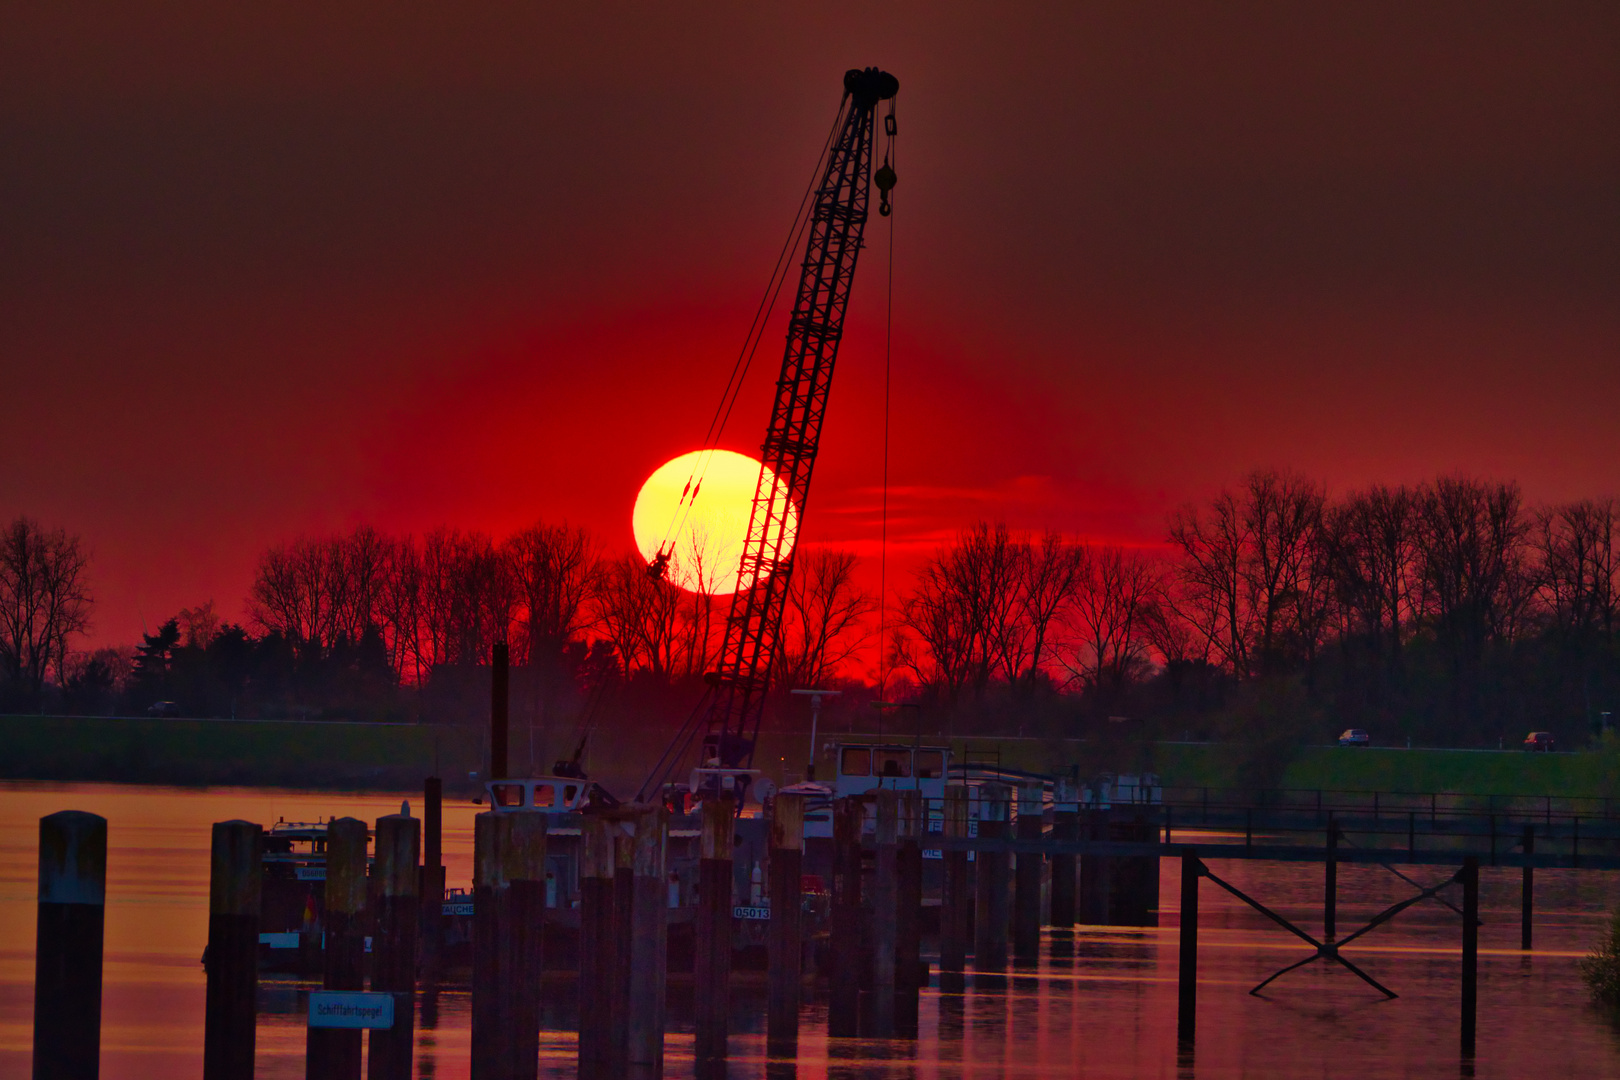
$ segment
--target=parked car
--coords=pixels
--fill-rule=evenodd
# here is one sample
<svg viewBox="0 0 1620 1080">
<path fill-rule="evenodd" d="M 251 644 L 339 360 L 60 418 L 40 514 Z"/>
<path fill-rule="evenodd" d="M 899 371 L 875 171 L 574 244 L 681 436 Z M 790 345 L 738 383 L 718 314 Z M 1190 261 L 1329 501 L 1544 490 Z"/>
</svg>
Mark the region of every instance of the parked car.
<svg viewBox="0 0 1620 1080">
<path fill-rule="evenodd" d="M 172 701 L 159 701 L 150 706 L 146 711 L 148 716 L 167 718 L 178 718 L 180 714 L 180 709 L 177 703 Z"/>
<path fill-rule="evenodd" d="M 1533 751 L 1552 752 L 1556 743 L 1552 733 L 1543 731 L 1533 731 L 1528 734 L 1524 741 L 1523 746 L 1526 751 Z"/>
<path fill-rule="evenodd" d="M 1370 745 L 1370 733 L 1364 729 L 1351 728 L 1343 731 L 1340 735 L 1338 740 L 1339 746 L 1356 746 L 1365 747 Z"/>
</svg>

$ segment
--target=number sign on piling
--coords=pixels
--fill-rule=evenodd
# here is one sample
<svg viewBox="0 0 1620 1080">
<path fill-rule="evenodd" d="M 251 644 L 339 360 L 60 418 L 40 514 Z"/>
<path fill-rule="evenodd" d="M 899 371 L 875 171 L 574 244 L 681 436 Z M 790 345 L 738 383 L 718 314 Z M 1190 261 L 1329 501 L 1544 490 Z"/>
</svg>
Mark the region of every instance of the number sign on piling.
<svg viewBox="0 0 1620 1080">
<path fill-rule="evenodd" d="M 394 1023 L 394 996 L 389 993 L 381 993 L 350 991 L 311 991 L 309 997 L 308 1026 L 314 1028 L 391 1029 Z"/>
</svg>

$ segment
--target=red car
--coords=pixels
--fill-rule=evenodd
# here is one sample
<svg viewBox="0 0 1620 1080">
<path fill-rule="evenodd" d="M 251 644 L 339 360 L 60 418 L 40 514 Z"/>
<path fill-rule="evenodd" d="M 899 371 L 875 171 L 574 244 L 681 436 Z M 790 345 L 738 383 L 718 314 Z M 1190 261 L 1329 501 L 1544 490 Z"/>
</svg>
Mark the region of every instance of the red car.
<svg viewBox="0 0 1620 1080">
<path fill-rule="evenodd" d="M 1533 751 L 1550 752 L 1554 750 L 1555 741 L 1552 733 L 1543 731 L 1532 731 L 1525 739 L 1523 744 L 1525 751 Z"/>
</svg>

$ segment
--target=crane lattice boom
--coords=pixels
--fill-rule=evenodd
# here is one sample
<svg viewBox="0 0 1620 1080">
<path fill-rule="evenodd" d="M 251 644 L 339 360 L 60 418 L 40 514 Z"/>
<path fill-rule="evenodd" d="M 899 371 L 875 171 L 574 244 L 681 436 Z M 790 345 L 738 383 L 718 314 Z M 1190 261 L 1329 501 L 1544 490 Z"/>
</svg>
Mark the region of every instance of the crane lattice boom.
<svg viewBox="0 0 1620 1080">
<path fill-rule="evenodd" d="M 776 654 L 792 568 L 791 516 L 803 521 L 848 301 L 868 213 L 877 103 L 894 98 L 899 86 L 895 77 L 874 67 L 845 73 L 847 112 L 814 198 L 800 280 L 790 318 L 783 361 L 762 452 L 762 466 L 740 563 L 738 592 L 734 592 L 715 678 L 716 690 L 703 749 L 706 762 L 728 769 L 750 766 L 772 664 Z"/>
</svg>

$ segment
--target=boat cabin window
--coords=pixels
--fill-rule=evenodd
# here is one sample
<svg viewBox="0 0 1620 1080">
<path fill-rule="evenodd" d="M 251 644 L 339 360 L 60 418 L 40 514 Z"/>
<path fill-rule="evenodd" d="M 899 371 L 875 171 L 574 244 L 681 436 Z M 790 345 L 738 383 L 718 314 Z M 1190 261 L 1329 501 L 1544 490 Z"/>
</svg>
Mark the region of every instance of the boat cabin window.
<svg viewBox="0 0 1620 1080">
<path fill-rule="evenodd" d="M 494 784 L 492 788 L 492 801 L 494 805 L 503 806 L 521 806 L 523 802 L 523 786 L 519 784 Z"/>
<path fill-rule="evenodd" d="M 537 784 L 534 788 L 534 807 L 539 808 L 547 808 L 552 807 L 555 799 L 556 790 L 553 786 L 546 784 Z"/>
<path fill-rule="evenodd" d="M 871 776 L 871 754 L 869 749 L 865 748 L 848 747 L 843 749 L 840 762 L 840 774 L 847 776 Z"/>
<path fill-rule="evenodd" d="M 887 778 L 902 778 L 911 776 L 911 751 L 906 749 L 890 748 L 880 748 L 874 751 L 874 763 L 876 775 Z"/>
<path fill-rule="evenodd" d="M 563 800 L 565 805 L 571 805 L 575 798 L 578 790 L 577 786 L 569 785 L 564 788 Z"/>
<path fill-rule="evenodd" d="M 943 775 L 943 752 L 935 750 L 917 751 L 916 760 L 917 776 L 921 779 L 940 779 Z"/>
</svg>

